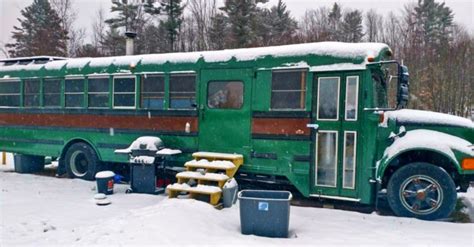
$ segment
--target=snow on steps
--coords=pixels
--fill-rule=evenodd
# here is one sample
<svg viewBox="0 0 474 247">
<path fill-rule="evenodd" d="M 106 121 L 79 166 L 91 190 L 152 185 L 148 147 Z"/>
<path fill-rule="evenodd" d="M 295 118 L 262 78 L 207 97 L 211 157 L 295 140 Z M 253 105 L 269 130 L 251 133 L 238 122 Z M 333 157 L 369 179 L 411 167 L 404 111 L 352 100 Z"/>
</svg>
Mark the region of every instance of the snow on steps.
<svg viewBox="0 0 474 247">
<path fill-rule="evenodd" d="M 185 171 L 177 174 L 176 177 L 178 179 L 178 183 L 185 183 L 191 179 L 193 179 L 198 180 L 198 184 L 205 184 L 208 182 L 217 182 L 218 186 L 222 187 L 229 178 L 228 176 L 224 174 L 210 173 L 190 171 Z"/>
<path fill-rule="evenodd" d="M 178 173 L 176 177 L 179 182 L 167 187 L 169 198 L 177 197 L 179 192 L 187 192 L 193 198 L 200 194 L 209 195 L 209 200 L 212 205 L 216 205 L 219 201 L 222 193 L 222 189 L 226 182 L 233 177 L 238 169 L 243 163 L 243 156 L 239 154 L 216 153 L 208 152 L 197 152 L 192 154 L 195 159 L 185 163 L 186 171 Z M 197 180 L 198 184 L 196 187 L 192 187 L 187 183 L 192 179 Z M 208 182 L 217 182 L 217 186 L 204 185 L 210 183 Z M 225 174 L 218 174 L 219 171 L 227 173 Z"/>
<path fill-rule="evenodd" d="M 222 189 L 216 186 L 204 185 L 198 185 L 194 187 L 189 186 L 191 185 L 185 184 L 175 183 L 167 186 L 167 189 L 174 190 L 185 190 L 188 192 L 198 192 L 207 194 L 218 193 L 222 192 Z"/>
<path fill-rule="evenodd" d="M 244 157 L 240 154 L 230 154 L 226 153 L 206 152 L 196 152 L 191 155 L 195 158 L 204 159 L 223 160 L 234 160 L 241 159 Z"/>
<path fill-rule="evenodd" d="M 176 178 L 189 178 L 206 180 L 211 181 L 215 181 L 228 180 L 229 178 L 228 176 L 224 174 L 210 173 L 205 173 L 188 171 L 184 171 L 177 174 Z"/>
<path fill-rule="evenodd" d="M 217 205 L 221 197 L 222 193 L 222 189 L 216 186 L 202 185 L 200 184 L 195 187 L 192 187 L 185 183 L 174 183 L 176 184 L 168 185 L 166 189 L 169 196 L 169 198 L 175 198 L 177 197 L 179 192 L 188 192 L 191 198 L 195 198 L 200 195 L 204 194 L 209 195 L 209 200 L 210 204 L 215 205 Z"/>
<path fill-rule="evenodd" d="M 236 165 L 230 161 L 224 161 L 218 160 L 209 162 L 209 161 L 205 159 L 200 159 L 202 160 L 194 160 L 186 162 L 185 165 L 186 168 L 196 168 L 194 169 L 201 168 L 205 169 L 222 170 L 226 171 L 228 170 L 236 168 Z"/>
<path fill-rule="evenodd" d="M 230 178 L 234 176 L 239 167 L 243 164 L 243 156 L 240 154 L 214 153 L 216 152 L 195 152 L 192 156 L 196 159 L 185 164 L 186 169 L 190 171 L 200 168 L 206 169 L 208 172 L 212 172 L 220 170 L 225 171 L 227 176 Z"/>
</svg>

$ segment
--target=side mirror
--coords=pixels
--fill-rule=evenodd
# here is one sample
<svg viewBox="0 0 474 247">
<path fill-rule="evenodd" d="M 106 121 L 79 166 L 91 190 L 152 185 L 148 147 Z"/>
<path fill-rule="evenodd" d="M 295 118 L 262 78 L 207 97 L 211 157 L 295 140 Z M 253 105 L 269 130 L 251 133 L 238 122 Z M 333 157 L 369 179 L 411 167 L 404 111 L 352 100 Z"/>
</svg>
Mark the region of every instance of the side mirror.
<svg viewBox="0 0 474 247">
<path fill-rule="evenodd" d="M 398 83 L 397 98 L 397 107 L 398 109 L 406 107 L 407 104 L 409 99 L 409 76 L 408 69 L 407 67 L 403 65 L 399 65 Z"/>
</svg>

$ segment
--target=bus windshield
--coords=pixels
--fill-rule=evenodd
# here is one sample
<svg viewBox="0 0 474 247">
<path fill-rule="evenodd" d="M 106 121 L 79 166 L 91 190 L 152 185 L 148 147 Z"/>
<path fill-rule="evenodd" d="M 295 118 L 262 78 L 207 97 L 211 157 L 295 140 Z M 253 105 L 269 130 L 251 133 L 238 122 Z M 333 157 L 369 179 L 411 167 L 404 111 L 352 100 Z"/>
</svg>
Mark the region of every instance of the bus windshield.
<svg viewBox="0 0 474 247">
<path fill-rule="evenodd" d="M 397 100 L 396 96 L 397 90 L 397 82 L 394 78 L 396 77 L 397 73 L 397 69 L 392 66 L 385 66 L 385 64 L 381 70 L 372 71 L 373 91 L 373 107 L 380 108 L 391 108 L 395 109 L 397 106 Z"/>
</svg>

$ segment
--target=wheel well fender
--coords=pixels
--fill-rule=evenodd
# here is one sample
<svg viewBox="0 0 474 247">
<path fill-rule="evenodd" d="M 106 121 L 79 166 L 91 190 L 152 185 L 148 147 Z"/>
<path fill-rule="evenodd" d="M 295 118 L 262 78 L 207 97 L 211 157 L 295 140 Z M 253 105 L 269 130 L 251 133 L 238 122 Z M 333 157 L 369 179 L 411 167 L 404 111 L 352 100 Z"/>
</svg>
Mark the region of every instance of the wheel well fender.
<svg viewBox="0 0 474 247">
<path fill-rule="evenodd" d="M 377 167 L 377 177 L 382 184 L 382 188 L 386 188 L 389 179 L 398 169 L 407 164 L 415 162 L 426 162 L 442 168 L 452 177 L 457 186 L 460 178 L 459 173 L 460 167 L 457 161 L 453 159 L 449 156 L 439 152 L 437 150 L 423 149 L 413 149 L 411 150 L 407 150 L 398 154 L 390 159 L 384 162 Z"/>
<path fill-rule="evenodd" d="M 94 151 L 99 159 L 99 160 L 101 159 L 100 154 L 95 146 L 89 140 L 81 138 L 74 138 L 67 141 L 61 152 L 60 159 L 64 160 L 65 156 L 67 151 L 73 144 L 82 142 L 85 143 L 91 147 Z"/>
</svg>

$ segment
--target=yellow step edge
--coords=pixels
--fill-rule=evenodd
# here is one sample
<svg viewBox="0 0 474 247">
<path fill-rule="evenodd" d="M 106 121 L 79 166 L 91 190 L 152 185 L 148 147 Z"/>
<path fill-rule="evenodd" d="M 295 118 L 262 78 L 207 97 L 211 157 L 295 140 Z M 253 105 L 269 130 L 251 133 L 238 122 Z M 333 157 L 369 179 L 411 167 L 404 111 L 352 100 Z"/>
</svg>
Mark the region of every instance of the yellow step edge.
<svg viewBox="0 0 474 247">
<path fill-rule="evenodd" d="M 199 185 L 196 187 L 190 187 L 182 186 L 179 184 L 175 184 L 167 186 L 166 190 L 169 198 L 175 198 L 177 197 L 179 192 L 187 192 L 191 198 L 195 198 L 197 194 L 198 195 L 209 195 L 209 203 L 213 205 L 217 205 L 222 195 L 222 189 L 215 186 L 209 186 L 203 187 L 203 185 Z M 213 187 L 216 188 L 211 190 L 208 188 L 211 188 Z"/>
<path fill-rule="evenodd" d="M 230 169 L 225 169 L 227 175 L 231 178 L 234 176 L 239 168 L 243 163 L 243 155 L 239 154 L 218 153 L 212 152 L 195 152 L 192 156 L 197 160 L 202 159 L 206 159 L 210 161 L 223 160 L 232 162 L 235 166 L 234 168 Z M 198 169 L 197 165 L 185 165 L 189 163 L 184 164 L 188 169 L 189 170 L 193 170 L 188 168 L 192 167 L 196 169 L 197 167 Z M 220 168 L 215 168 L 218 169 Z"/>
<path fill-rule="evenodd" d="M 208 182 L 217 183 L 218 188 L 222 188 L 229 179 L 228 175 L 223 174 L 209 173 L 201 174 L 200 172 L 186 171 L 185 172 L 181 172 L 176 175 L 179 184 L 187 183 L 190 179 L 194 179 L 198 181 L 198 184 L 206 185 L 210 185 L 209 184 Z"/>
<path fill-rule="evenodd" d="M 243 155 L 239 154 L 220 153 L 214 152 L 205 152 L 201 151 L 203 152 L 196 152 L 192 154 L 193 157 L 203 159 L 203 158 L 208 159 L 215 159 L 230 160 L 234 160 L 243 159 Z"/>
</svg>

